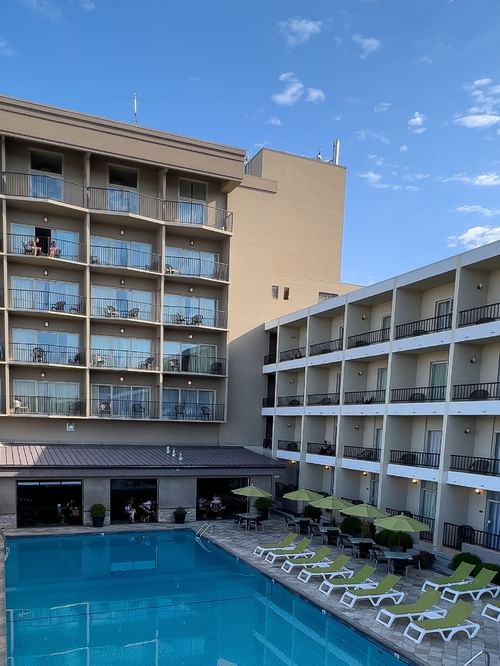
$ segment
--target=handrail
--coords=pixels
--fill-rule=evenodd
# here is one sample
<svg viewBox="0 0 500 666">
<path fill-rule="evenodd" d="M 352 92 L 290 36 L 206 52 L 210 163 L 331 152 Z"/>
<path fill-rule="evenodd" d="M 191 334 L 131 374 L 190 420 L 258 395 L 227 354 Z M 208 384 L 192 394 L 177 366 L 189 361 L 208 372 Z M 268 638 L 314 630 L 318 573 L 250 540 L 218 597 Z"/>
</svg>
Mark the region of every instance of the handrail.
<svg viewBox="0 0 500 666">
<path fill-rule="evenodd" d="M 485 656 L 486 665 L 489 666 L 490 664 L 490 654 L 489 652 L 485 650 L 481 650 L 464 664 L 464 666 L 468 666 L 469 665 L 473 662 L 479 657 L 483 655 Z"/>
<path fill-rule="evenodd" d="M 196 537 L 200 537 L 204 535 L 207 531 L 213 532 L 214 526 L 212 523 L 205 522 L 198 530 L 196 533 Z"/>
</svg>

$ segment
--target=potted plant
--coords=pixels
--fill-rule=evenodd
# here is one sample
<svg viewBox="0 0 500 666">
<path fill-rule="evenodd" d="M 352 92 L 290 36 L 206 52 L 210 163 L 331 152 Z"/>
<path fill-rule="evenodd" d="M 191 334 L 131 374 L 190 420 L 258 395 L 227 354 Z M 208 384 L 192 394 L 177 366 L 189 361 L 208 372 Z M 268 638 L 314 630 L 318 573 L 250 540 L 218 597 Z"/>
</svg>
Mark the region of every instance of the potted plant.
<svg viewBox="0 0 500 666">
<path fill-rule="evenodd" d="M 255 507 L 264 520 L 268 520 L 269 516 L 270 509 L 272 505 L 272 499 L 265 497 L 260 497 L 255 500 Z"/>
<path fill-rule="evenodd" d="M 183 524 L 185 521 L 185 519 L 187 512 L 185 508 L 181 506 L 180 506 L 175 509 L 173 513 L 174 517 L 174 520 L 176 524 Z"/>
<path fill-rule="evenodd" d="M 106 512 L 105 505 L 98 503 L 96 503 L 91 506 L 90 513 L 92 518 L 93 526 L 96 527 L 102 527 L 104 524 L 104 520 Z"/>
</svg>

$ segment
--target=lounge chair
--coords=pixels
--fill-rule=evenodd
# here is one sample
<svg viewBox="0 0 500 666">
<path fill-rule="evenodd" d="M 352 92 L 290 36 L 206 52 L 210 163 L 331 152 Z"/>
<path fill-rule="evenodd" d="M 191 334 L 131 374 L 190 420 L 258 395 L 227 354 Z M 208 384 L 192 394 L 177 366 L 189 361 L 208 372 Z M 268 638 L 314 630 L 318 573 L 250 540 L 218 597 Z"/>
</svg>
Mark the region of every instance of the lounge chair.
<svg viewBox="0 0 500 666">
<path fill-rule="evenodd" d="M 471 622 L 468 618 L 473 610 L 473 603 L 460 600 L 450 608 L 445 616 L 433 619 L 424 619 L 409 623 L 405 630 L 403 635 L 417 644 L 420 644 L 424 637 L 432 633 L 438 633 L 445 641 L 449 642 L 458 631 L 465 631 L 469 638 L 474 638 L 480 629 L 480 625 L 475 622 Z"/>
<path fill-rule="evenodd" d="M 346 590 L 340 600 L 342 604 L 352 608 L 358 600 L 368 600 L 375 607 L 379 606 L 382 601 L 386 599 L 392 599 L 395 604 L 399 604 L 404 597 L 404 593 L 395 590 L 394 586 L 399 582 L 401 577 L 393 574 L 387 574 L 375 587 L 369 583 L 363 584 L 352 590 Z"/>
<path fill-rule="evenodd" d="M 345 555 L 339 555 L 334 561 L 327 564 L 312 566 L 307 565 L 307 568 L 303 568 L 298 575 L 298 580 L 307 583 L 312 578 L 310 577 L 321 576 L 325 580 L 331 577 L 339 576 L 344 578 L 348 578 L 353 575 L 353 571 L 345 566 L 349 561 L 349 556 Z"/>
<path fill-rule="evenodd" d="M 335 579 L 322 581 L 318 589 L 322 593 L 328 596 L 335 590 L 345 590 L 358 587 L 362 584 L 370 583 L 375 586 L 375 582 L 369 577 L 376 571 L 375 567 L 369 565 L 365 565 L 351 577 L 347 579 Z"/>
<path fill-rule="evenodd" d="M 440 591 L 435 589 L 430 589 L 425 592 L 413 603 L 390 606 L 381 609 L 375 619 L 381 624 L 387 627 L 391 627 L 395 620 L 402 618 L 413 620 L 424 619 L 429 612 L 436 613 L 441 611 L 444 615 L 444 610 L 440 609 L 435 605 L 438 601 L 440 597 Z"/>
<path fill-rule="evenodd" d="M 443 589 L 448 586 L 453 584 L 467 582 L 470 578 L 472 572 L 476 565 L 465 562 L 462 562 L 450 576 L 437 576 L 424 582 L 421 589 L 423 591 L 429 588 L 438 589 Z"/>
<path fill-rule="evenodd" d="M 270 543 L 259 545 L 256 546 L 253 552 L 253 554 L 259 557 L 270 551 L 276 550 L 289 547 L 293 548 L 295 547 L 290 545 L 293 543 L 297 536 L 297 535 L 293 533 L 289 533 L 282 538 L 280 542 Z"/>
<path fill-rule="evenodd" d="M 309 555 L 313 555 L 315 551 L 311 551 L 308 547 L 311 543 L 311 539 L 302 539 L 292 550 L 281 549 L 277 549 L 273 551 L 269 551 L 266 556 L 265 561 L 271 564 L 274 564 L 276 560 L 284 558 L 289 558 L 293 559 L 299 557 L 305 557 Z"/>
<path fill-rule="evenodd" d="M 332 551 L 328 546 L 322 546 L 311 556 L 307 556 L 302 558 L 288 559 L 283 562 L 281 569 L 287 573 L 290 573 L 294 568 L 312 566 L 320 563 L 324 561 L 331 563 L 331 559 L 328 558 Z"/>
<path fill-rule="evenodd" d="M 480 599 L 482 595 L 488 593 L 494 598 L 500 593 L 500 585 L 494 585 L 492 582 L 498 572 L 483 568 L 475 577 L 472 581 L 448 586 L 442 591 L 441 599 L 455 603 L 462 595 L 469 594 L 476 601 Z"/>
<path fill-rule="evenodd" d="M 500 600 L 496 600 L 498 601 L 493 601 L 485 605 L 485 606 L 481 614 L 482 616 L 492 620 L 496 622 L 500 622 Z"/>
</svg>

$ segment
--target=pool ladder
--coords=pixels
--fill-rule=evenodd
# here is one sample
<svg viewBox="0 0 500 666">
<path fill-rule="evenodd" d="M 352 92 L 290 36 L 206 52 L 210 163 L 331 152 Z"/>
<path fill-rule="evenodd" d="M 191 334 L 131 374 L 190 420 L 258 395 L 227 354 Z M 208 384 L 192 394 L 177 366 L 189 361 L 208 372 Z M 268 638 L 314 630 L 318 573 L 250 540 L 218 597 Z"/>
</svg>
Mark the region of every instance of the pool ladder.
<svg viewBox="0 0 500 666">
<path fill-rule="evenodd" d="M 214 529 L 214 525 L 210 523 L 206 522 L 198 529 L 196 533 L 196 537 L 199 538 L 203 536 L 208 532 L 213 533 Z"/>
<path fill-rule="evenodd" d="M 464 666 L 467 666 L 473 662 L 478 658 L 483 655 L 485 656 L 486 665 L 489 666 L 490 664 L 490 653 L 484 650 L 481 650 L 469 660 L 468 660 Z"/>
</svg>

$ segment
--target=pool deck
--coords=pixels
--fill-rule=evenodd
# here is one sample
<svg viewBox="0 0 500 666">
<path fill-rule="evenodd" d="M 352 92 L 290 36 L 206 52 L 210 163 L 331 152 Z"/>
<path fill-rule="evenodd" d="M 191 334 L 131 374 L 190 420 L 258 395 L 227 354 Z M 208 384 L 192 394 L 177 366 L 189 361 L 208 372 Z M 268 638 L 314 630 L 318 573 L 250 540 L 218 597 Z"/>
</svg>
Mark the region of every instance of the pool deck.
<svg viewBox="0 0 500 666">
<path fill-rule="evenodd" d="M 449 643 L 436 636 L 426 637 L 419 646 L 402 636 L 407 621 L 399 620 L 389 629 L 374 621 L 378 611 L 367 602 L 358 602 L 352 610 L 339 603 L 340 594 L 336 593 L 328 597 L 318 592 L 319 582 L 305 584 L 297 580 L 297 574 L 285 574 L 278 565 L 272 566 L 252 554 L 256 544 L 280 539 L 285 532 L 284 520 L 274 518 L 264 522 L 264 529 L 257 534 L 252 530 L 248 531 L 234 526 L 232 521 L 213 521 L 213 531 L 207 534 L 207 538 L 238 558 L 278 581 L 291 590 L 300 594 L 323 609 L 361 630 L 374 639 L 419 665 L 440 664 L 444 666 L 461 666 L 483 649 L 490 654 L 490 666 L 500 666 L 500 624 L 484 618 L 480 614 L 484 606 L 492 598 L 487 594 L 478 602 L 474 602 L 474 613 L 471 619 L 478 622 L 482 627 L 473 640 L 468 639 L 464 633 L 457 634 Z M 0 535 L 0 555 L 4 552 L 4 536 L 27 536 L 100 532 L 152 531 L 185 528 L 197 529 L 202 524 L 191 522 L 182 526 L 163 524 L 114 525 L 103 528 L 73 527 L 68 526 L 52 528 L 5 530 Z M 422 583 L 429 576 L 430 571 L 410 569 L 408 576 L 403 576 L 396 589 L 406 592 L 403 603 L 411 602 L 419 596 Z M 0 664 L 6 664 L 5 592 L 4 583 L 4 556 L 0 560 Z M 380 580 L 388 572 L 381 564 L 373 578 Z M 367 561 L 352 558 L 349 567 L 357 569 Z M 484 664 L 484 656 L 473 663 Z M 447 602 L 442 602 L 442 607 L 448 607 Z M 334 548 L 334 555 L 339 553 Z"/>
</svg>

